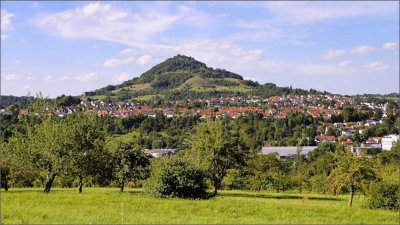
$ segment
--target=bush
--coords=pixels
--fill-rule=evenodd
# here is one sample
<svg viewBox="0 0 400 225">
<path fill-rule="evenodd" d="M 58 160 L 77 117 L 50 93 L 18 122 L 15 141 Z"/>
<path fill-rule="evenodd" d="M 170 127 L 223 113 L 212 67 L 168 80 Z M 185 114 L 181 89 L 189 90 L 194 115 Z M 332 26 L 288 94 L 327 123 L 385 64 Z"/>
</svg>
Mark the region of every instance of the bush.
<svg viewBox="0 0 400 225">
<path fill-rule="evenodd" d="M 145 182 L 145 190 L 152 195 L 158 197 L 168 197 L 191 198 L 195 199 L 198 198 L 205 198 L 207 195 L 207 187 L 204 173 L 192 165 L 192 164 L 185 160 L 173 157 L 167 157 L 155 160 L 154 160 L 151 166 L 151 177 Z"/>
<path fill-rule="evenodd" d="M 373 182 L 375 183 L 371 183 L 370 187 L 367 194 L 368 194 L 368 199 L 367 204 L 369 208 L 380 208 L 387 209 L 396 210 L 400 209 L 400 192 L 399 188 L 400 188 L 399 184 L 393 184 L 385 182 Z"/>
</svg>

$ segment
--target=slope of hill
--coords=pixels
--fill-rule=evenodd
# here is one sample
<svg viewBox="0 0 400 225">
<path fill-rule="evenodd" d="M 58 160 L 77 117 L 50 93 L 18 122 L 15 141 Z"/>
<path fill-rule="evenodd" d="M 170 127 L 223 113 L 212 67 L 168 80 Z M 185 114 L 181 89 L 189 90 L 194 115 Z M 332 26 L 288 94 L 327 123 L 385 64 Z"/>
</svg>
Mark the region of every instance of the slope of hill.
<svg viewBox="0 0 400 225">
<path fill-rule="evenodd" d="M 172 99 L 179 99 L 224 96 L 235 94 L 236 95 L 246 95 L 254 93 L 264 95 L 265 93 L 282 94 L 293 89 L 285 88 L 280 88 L 273 84 L 269 84 L 261 85 L 256 82 L 248 80 L 244 80 L 243 77 L 235 73 L 221 69 L 214 69 L 201 62 L 198 61 L 191 57 L 181 55 L 177 55 L 155 66 L 143 74 L 139 77 L 126 81 L 118 85 L 110 85 L 86 94 L 93 98 L 100 99 L 109 97 L 113 100 L 142 99 L 149 99 L 156 96 Z M 302 93 L 307 91 L 299 89 Z"/>
</svg>

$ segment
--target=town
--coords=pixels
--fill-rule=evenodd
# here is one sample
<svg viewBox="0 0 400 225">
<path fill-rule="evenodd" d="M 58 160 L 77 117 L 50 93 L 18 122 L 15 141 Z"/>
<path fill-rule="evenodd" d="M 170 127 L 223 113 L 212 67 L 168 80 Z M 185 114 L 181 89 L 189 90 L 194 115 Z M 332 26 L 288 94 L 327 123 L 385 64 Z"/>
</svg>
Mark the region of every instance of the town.
<svg viewBox="0 0 400 225">
<path fill-rule="evenodd" d="M 339 142 L 348 147 L 357 155 L 362 155 L 383 150 L 390 150 L 393 144 L 399 140 L 399 134 L 391 134 L 378 137 L 367 137 L 363 143 L 355 143 L 355 139 L 363 137 L 365 129 L 381 124 L 383 119 L 387 117 L 389 107 L 389 103 L 375 103 L 361 100 L 354 97 L 329 94 L 310 94 L 302 95 L 272 96 L 268 98 L 263 98 L 256 96 L 241 97 L 237 96 L 203 99 L 187 100 L 178 100 L 167 103 L 168 107 L 157 107 L 146 101 L 117 102 L 87 99 L 75 105 L 61 107 L 54 112 L 49 112 L 61 117 L 78 112 L 91 113 L 100 116 L 127 117 L 133 115 L 140 115 L 155 118 L 158 113 L 168 118 L 179 116 L 198 116 L 202 119 L 209 118 L 242 118 L 252 115 L 258 115 L 264 118 L 284 118 L 291 113 L 302 113 L 323 119 L 324 123 L 317 126 L 318 133 L 314 138 L 314 146 L 303 146 L 301 155 L 305 155 L 317 147 L 320 143 L 329 142 Z M 294 146 L 273 146 L 266 142 L 260 154 L 267 154 L 273 152 L 277 152 L 282 160 L 294 158 L 298 147 Z M 342 116 L 344 107 L 350 107 L 368 116 L 364 120 L 350 121 Z M 176 153 L 176 149 L 149 149 L 145 152 L 155 157 Z M 389 112 L 397 116 L 400 116 L 400 109 L 394 107 Z M 23 115 L 30 114 L 28 109 L 20 109 L 18 114 Z M 1 113 L 5 114 L 9 113 L 2 109 Z"/>
</svg>

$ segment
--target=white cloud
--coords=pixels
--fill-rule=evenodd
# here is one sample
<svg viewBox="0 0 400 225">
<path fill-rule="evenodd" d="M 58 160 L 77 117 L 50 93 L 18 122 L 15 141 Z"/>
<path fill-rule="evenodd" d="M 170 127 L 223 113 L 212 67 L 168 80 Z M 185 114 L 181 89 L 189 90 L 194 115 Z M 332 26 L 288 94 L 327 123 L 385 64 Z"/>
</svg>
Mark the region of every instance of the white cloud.
<svg viewBox="0 0 400 225">
<path fill-rule="evenodd" d="M 169 28 L 174 22 L 178 20 L 179 16 L 172 14 L 163 14 L 152 11 L 140 13 L 134 13 L 121 9 L 115 7 L 110 4 L 105 4 L 97 2 L 86 4 L 85 6 L 61 12 L 38 17 L 35 24 L 40 28 L 45 30 L 53 34 L 66 38 L 93 38 L 113 42 L 126 44 L 132 46 L 146 47 L 150 38 L 159 33 Z"/>
<path fill-rule="evenodd" d="M 35 80 L 38 78 L 32 76 L 29 76 L 24 79 L 28 81 Z"/>
<path fill-rule="evenodd" d="M 8 38 L 8 36 L 4 34 L 1 34 L 1 41 L 2 41 Z"/>
<path fill-rule="evenodd" d="M 15 15 L 11 13 L 6 10 L 1 10 L 1 31 L 4 31 L 10 28 L 11 22 L 11 18 Z"/>
<path fill-rule="evenodd" d="M 115 78 L 115 84 L 118 84 L 130 79 L 131 77 L 130 75 L 126 73 L 124 73 L 117 75 Z"/>
<path fill-rule="evenodd" d="M 37 78 L 33 76 L 29 75 L 30 74 L 29 72 L 27 73 L 21 72 L 23 73 L 18 72 L 16 73 L 6 73 L 4 76 L 4 80 L 11 81 L 22 80 L 29 81 L 36 80 Z M 3 75 L 2 76 L 3 78 Z"/>
<path fill-rule="evenodd" d="M 20 76 L 18 76 L 14 73 L 10 74 L 5 75 L 5 80 L 9 81 L 14 80 L 20 80 L 21 79 Z"/>
<path fill-rule="evenodd" d="M 241 46 L 229 41 L 202 39 L 197 40 L 186 41 L 180 45 L 175 48 L 175 52 L 186 55 L 191 56 L 200 61 L 204 62 L 210 66 L 232 70 L 246 67 L 247 68 L 251 67 L 255 61 L 260 62 L 262 59 L 263 51 L 258 49 L 250 50 L 244 50 Z"/>
<path fill-rule="evenodd" d="M 342 74 L 343 70 L 339 67 L 334 65 L 326 64 L 307 63 L 305 64 L 292 65 L 292 66 L 291 70 L 295 71 L 296 74 L 309 75 L 316 75 L 320 76 L 327 75 L 331 75 L 336 74 L 334 75 Z"/>
<path fill-rule="evenodd" d="M 88 81 L 97 79 L 97 73 L 92 72 L 90 73 L 86 73 L 78 75 L 73 76 L 69 76 L 65 75 L 66 76 L 58 77 L 58 78 L 51 75 L 44 77 L 44 80 L 51 81 L 49 80 L 56 81 L 64 81 L 68 80 L 73 81 Z"/>
<path fill-rule="evenodd" d="M 129 58 L 118 58 L 105 60 L 103 64 L 104 67 L 115 67 L 124 65 L 128 65 L 134 62 L 136 60 L 132 57 L 127 57 Z"/>
<path fill-rule="evenodd" d="M 371 62 L 366 65 L 365 67 L 369 69 L 378 70 L 384 70 L 388 69 L 389 66 L 382 61 L 374 61 L 376 62 Z"/>
<path fill-rule="evenodd" d="M 238 28 L 245 29 L 241 31 L 234 34 L 229 37 L 233 40 L 247 40 L 268 41 L 275 40 L 285 38 L 287 38 L 283 33 L 281 29 L 271 25 L 268 21 L 248 21 L 241 20 L 235 23 Z"/>
<path fill-rule="evenodd" d="M 8 38 L 8 35 L 2 33 L 10 29 L 11 25 L 11 18 L 15 15 L 5 10 L 1 10 L 1 41 L 6 40 L 4 39 Z"/>
<path fill-rule="evenodd" d="M 345 55 L 347 52 L 346 50 L 338 49 L 340 50 L 331 49 L 330 50 L 329 49 L 325 55 L 325 59 L 332 59 L 340 57 Z"/>
<path fill-rule="evenodd" d="M 86 81 L 93 80 L 97 78 L 97 74 L 93 72 L 92 73 L 88 73 L 72 77 L 71 79 L 73 80 L 80 81 Z"/>
<path fill-rule="evenodd" d="M 251 77 L 245 77 L 242 79 L 246 80 L 257 81 L 255 78 Z"/>
<path fill-rule="evenodd" d="M 44 76 L 44 80 L 52 80 L 53 78 L 53 76 L 49 75 L 45 77 Z"/>
<path fill-rule="evenodd" d="M 121 55 L 132 55 L 135 51 L 131 48 L 127 48 L 122 50 L 119 52 Z"/>
<path fill-rule="evenodd" d="M 281 1 L 265 2 L 266 9 L 273 15 L 276 20 L 292 24 L 310 24 L 324 21 L 370 15 L 383 15 L 395 12 L 398 7 L 398 3 L 394 2 L 320 2 Z"/>
<path fill-rule="evenodd" d="M 364 45 L 366 46 L 361 46 L 353 48 L 351 51 L 353 53 L 359 54 L 361 55 L 365 55 L 373 52 L 374 50 L 375 52 L 375 48 L 370 46 L 368 46 Z"/>
<path fill-rule="evenodd" d="M 343 61 L 339 63 L 339 66 L 343 67 L 352 65 L 352 61 L 348 60 L 344 61 Z"/>
<path fill-rule="evenodd" d="M 147 64 L 151 62 L 153 58 L 151 55 L 144 55 L 140 57 L 136 60 L 136 63 L 142 65 Z"/>
<path fill-rule="evenodd" d="M 390 50 L 394 50 L 399 48 L 399 47 L 398 43 L 392 42 L 387 42 L 389 43 L 385 43 L 383 46 L 384 49 Z"/>
<path fill-rule="evenodd" d="M 182 6 L 178 7 L 178 14 L 180 19 L 183 24 L 187 24 L 191 26 L 200 27 L 207 27 L 212 21 L 212 16 L 209 14 L 205 12 L 197 10 L 195 7 L 189 6 Z"/>
</svg>

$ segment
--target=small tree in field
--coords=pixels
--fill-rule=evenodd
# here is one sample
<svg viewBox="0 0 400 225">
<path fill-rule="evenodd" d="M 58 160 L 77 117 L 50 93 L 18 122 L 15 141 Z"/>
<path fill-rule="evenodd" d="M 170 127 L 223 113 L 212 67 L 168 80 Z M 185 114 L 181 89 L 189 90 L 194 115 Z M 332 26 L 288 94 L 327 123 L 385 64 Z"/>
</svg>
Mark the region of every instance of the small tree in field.
<svg viewBox="0 0 400 225">
<path fill-rule="evenodd" d="M 84 116 L 77 114 L 79 115 L 67 118 L 69 125 L 71 133 L 71 147 L 70 168 L 71 174 L 79 177 L 79 193 L 83 192 L 82 191 L 83 183 L 83 178 L 89 176 L 99 173 L 100 168 L 105 166 L 105 164 L 102 160 L 103 156 L 107 154 L 104 147 L 104 134 L 100 131 L 99 127 L 96 122 L 96 118 L 93 116 Z"/>
<path fill-rule="evenodd" d="M 327 185 L 326 187 L 328 192 L 332 192 L 336 194 L 340 194 L 347 191 L 349 192 L 349 204 L 350 208 L 352 205 L 354 194 L 357 190 L 364 191 L 364 185 L 375 177 L 374 172 L 369 164 L 365 158 L 356 158 L 352 152 L 348 151 L 336 154 L 337 162 L 337 166 L 327 178 Z"/>
<path fill-rule="evenodd" d="M 240 164 L 242 164 L 245 159 L 245 148 L 240 141 L 238 133 L 234 132 L 235 128 L 230 127 L 222 122 L 221 120 L 209 120 L 198 126 L 196 132 L 193 136 L 192 148 L 189 154 L 195 165 L 202 169 L 211 181 L 214 187 L 214 194 L 217 195 L 217 190 L 221 188 L 223 178 L 225 177 L 228 169 L 236 167 Z"/>
<path fill-rule="evenodd" d="M 38 168 L 40 170 L 47 173 L 46 178 L 44 192 L 48 193 L 50 190 L 57 175 L 66 171 L 68 171 L 71 154 L 70 150 L 71 148 L 71 138 L 70 130 L 65 121 L 61 120 L 59 121 L 51 117 L 46 117 L 40 125 L 28 129 L 27 139 L 32 153 L 33 160 Z"/>
<path fill-rule="evenodd" d="M 135 147 L 133 143 L 127 143 L 117 142 L 113 150 L 114 160 L 114 176 L 117 180 L 119 184 L 121 193 L 123 192 L 126 181 L 130 179 L 136 179 L 145 178 L 147 173 L 147 168 L 149 165 L 149 159 L 147 155 L 143 151 L 136 147 Z"/>
</svg>

